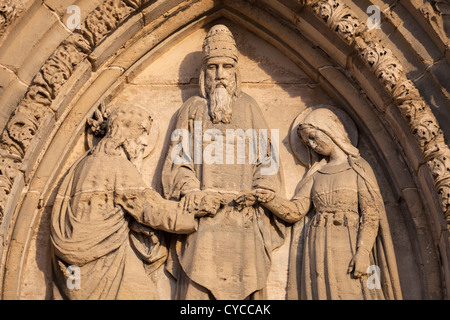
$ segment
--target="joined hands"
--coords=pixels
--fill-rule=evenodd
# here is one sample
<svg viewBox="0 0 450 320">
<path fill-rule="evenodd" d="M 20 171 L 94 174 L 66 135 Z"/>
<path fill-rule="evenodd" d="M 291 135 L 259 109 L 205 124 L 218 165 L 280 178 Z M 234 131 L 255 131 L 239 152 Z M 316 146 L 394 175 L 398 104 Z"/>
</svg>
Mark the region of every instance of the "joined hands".
<svg viewBox="0 0 450 320">
<path fill-rule="evenodd" d="M 214 216 L 217 212 L 222 204 L 222 199 L 218 195 L 198 190 L 200 191 L 193 191 L 185 195 L 185 207 L 189 213 L 194 213 L 196 218 L 207 216 Z"/>
<path fill-rule="evenodd" d="M 258 203 L 266 203 L 273 200 L 275 197 L 275 193 L 272 191 L 264 189 L 256 189 L 251 191 L 242 193 L 234 199 L 236 205 L 239 210 L 243 209 L 243 208 L 252 206 Z"/>
</svg>

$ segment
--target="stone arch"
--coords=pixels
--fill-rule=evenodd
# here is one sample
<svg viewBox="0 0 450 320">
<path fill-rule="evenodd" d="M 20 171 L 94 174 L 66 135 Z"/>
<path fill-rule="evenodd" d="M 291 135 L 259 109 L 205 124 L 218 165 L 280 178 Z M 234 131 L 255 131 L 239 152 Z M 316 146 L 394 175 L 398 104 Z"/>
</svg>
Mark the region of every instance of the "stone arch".
<svg viewBox="0 0 450 320">
<path fill-rule="evenodd" d="M 130 1 L 99 1 L 88 15 L 81 30 L 61 35 L 60 42 L 43 62 L 42 66 L 34 76 L 30 76 L 24 98 L 19 101 L 2 134 L 2 158 L 4 165 L 2 175 L 9 189 L 2 203 L 3 216 L 2 297 L 8 299 L 20 297 L 24 266 L 28 258 L 31 240 L 35 237 L 44 212 L 51 208 L 52 191 L 61 174 L 67 166 L 67 160 L 84 129 L 86 119 L 92 116 L 99 104 L 111 101 L 127 82 L 135 77 L 149 64 L 180 40 L 219 18 L 224 17 L 245 28 L 279 49 L 316 82 L 350 114 L 367 137 L 382 170 L 388 179 L 404 217 L 417 265 L 422 299 L 445 296 L 444 287 L 448 282 L 448 235 L 443 217 L 442 197 L 438 194 L 439 188 L 448 183 L 445 175 L 432 175 L 425 162 L 445 159 L 448 149 L 436 119 L 414 85 L 401 69 L 401 64 L 378 39 L 366 33 L 363 24 L 353 11 L 341 1 L 274 2 L 232 1 Z M 26 65 L 17 70 L 18 77 L 33 67 Z M 386 75 L 384 67 L 393 64 L 395 73 Z M 48 4 L 53 15 L 58 15 L 58 9 Z M 11 99 L 12 88 L 1 97 Z M 103 29 L 99 27 L 99 17 L 106 21 Z M 29 10 L 42 10 L 36 3 Z"/>
</svg>

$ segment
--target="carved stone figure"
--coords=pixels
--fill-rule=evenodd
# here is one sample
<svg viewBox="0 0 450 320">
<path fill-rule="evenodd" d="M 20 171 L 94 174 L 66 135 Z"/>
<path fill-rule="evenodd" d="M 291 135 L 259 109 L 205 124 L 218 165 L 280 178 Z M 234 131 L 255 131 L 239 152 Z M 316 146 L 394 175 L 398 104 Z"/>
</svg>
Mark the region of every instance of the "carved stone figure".
<svg viewBox="0 0 450 320">
<path fill-rule="evenodd" d="M 195 210 L 187 207 L 184 201 L 176 202 L 163 199 L 156 191 L 146 186 L 140 174 L 140 169 L 147 144 L 152 120 L 147 111 L 142 108 L 130 106 L 121 106 L 113 110 L 107 121 L 107 135 L 90 151 L 71 167 L 59 188 L 53 208 L 51 226 L 51 236 L 55 277 L 59 290 L 55 290 L 57 295 L 61 294 L 60 298 L 79 299 L 158 299 L 158 293 L 149 275 L 163 264 L 167 257 L 167 249 L 161 231 L 187 234 L 196 231 L 195 218 L 215 211 L 221 204 L 210 197 L 203 200 Z"/>
<path fill-rule="evenodd" d="M 298 223 L 294 226 L 289 279 L 288 299 L 402 299 L 394 251 L 384 206 L 375 175 L 371 167 L 360 155 L 359 151 L 351 142 L 349 134 L 337 114 L 326 107 L 320 107 L 313 110 L 309 109 L 301 117 L 298 129 L 298 135 L 308 148 L 312 159 L 310 168 L 298 187 L 291 202 L 269 191 L 254 191 L 255 195 L 262 204 L 282 219 L 291 223 Z"/>
<path fill-rule="evenodd" d="M 230 133 L 249 133 L 268 129 L 265 119 L 255 100 L 240 90 L 240 80 L 238 66 L 238 53 L 233 35 L 225 25 L 216 25 L 209 30 L 203 45 L 203 57 L 200 78 L 200 96 L 193 96 L 185 102 L 177 114 L 174 135 L 177 131 L 187 132 L 187 136 L 172 140 L 164 166 L 162 178 L 165 198 L 179 200 L 185 198 L 188 203 L 197 203 L 208 194 L 215 194 L 220 197 L 223 205 L 215 216 L 200 218 L 197 232 L 189 235 L 179 235 L 173 244 L 167 268 L 177 280 L 176 299 L 240 299 L 264 297 L 267 277 L 271 266 L 271 254 L 274 248 L 282 244 L 284 236 L 283 225 L 276 220 L 271 213 L 261 207 L 250 202 L 237 204 L 234 200 L 241 192 L 259 188 L 281 193 L 282 188 L 280 170 L 265 175 L 264 170 L 267 166 L 260 158 L 248 161 L 251 154 L 249 149 L 252 139 L 250 134 L 245 141 L 245 154 L 234 148 L 235 137 L 230 138 Z M 181 142 L 186 144 L 188 150 L 182 150 L 185 156 L 177 159 Z"/>
</svg>

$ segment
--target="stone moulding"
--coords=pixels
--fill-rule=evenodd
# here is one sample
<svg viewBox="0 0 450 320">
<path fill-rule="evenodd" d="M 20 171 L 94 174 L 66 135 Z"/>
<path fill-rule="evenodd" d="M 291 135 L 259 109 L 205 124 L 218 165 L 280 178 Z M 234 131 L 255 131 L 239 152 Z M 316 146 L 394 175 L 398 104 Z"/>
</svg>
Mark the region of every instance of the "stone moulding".
<svg viewBox="0 0 450 320">
<path fill-rule="evenodd" d="M 19 104 L 6 126 L 1 136 L 0 149 L 1 160 L 0 165 L 0 225 L 3 219 L 5 208 L 14 180 L 29 147 L 46 114 L 54 116 L 55 110 L 50 109 L 52 102 L 58 94 L 62 86 L 68 81 L 76 67 L 101 41 L 105 36 L 111 32 L 134 11 L 139 8 L 144 1 L 136 0 L 108 0 L 89 14 L 79 30 L 75 30 L 67 39 L 63 41 L 52 55 L 45 63 L 34 78 L 23 99 Z"/>
<path fill-rule="evenodd" d="M 328 27 L 334 31 L 349 44 L 351 44 L 361 28 L 363 28 L 364 24 L 360 23 L 358 19 L 350 9 L 348 6 L 344 5 L 341 1 L 335 0 L 331 0 L 329 1 L 308 1 L 308 5 L 310 9 L 326 23 Z"/>
<path fill-rule="evenodd" d="M 62 86 L 68 81 L 75 69 L 106 36 L 113 31 L 128 17 L 149 1 L 143 0 L 107 0 L 88 15 L 79 30 L 75 30 L 67 39 L 63 41 L 38 72 L 24 97 L 10 118 L 1 136 L 0 145 L 0 225 L 5 213 L 5 209 L 16 177 L 33 140 L 45 117 L 50 115 L 54 117 L 56 111 L 51 108 L 53 100 L 57 97 Z M 401 65 L 389 49 L 384 46 L 367 28 L 342 0 L 302 0 L 302 10 L 306 9 L 311 11 L 342 39 L 357 52 L 380 81 L 407 122 L 421 150 L 434 179 L 435 188 L 439 197 L 448 230 L 450 228 L 450 150 L 445 141 L 443 133 L 431 109 L 425 102 L 412 82 L 408 80 Z"/>
<path fill-rule="evenodd" d="M 439 196 L 448 230 L 450 227 L 450 148 L 445 142 L 444 135 L 430 107 L 427 105 L 412 81 L 408 80 L 402 66 L 389 49 L 384 46 L 356 16 L 349 7 L 340 0 L 306 0 L 302 3 L 307 9 L 311 10 L 326 23 L 328 27 L 334 31 L 354 49 L 369 67 L 383 85 L 409 125 L 411 131 L 420 147 L 421 151 L 434 179 L 435 189 Z"/>
</svg>

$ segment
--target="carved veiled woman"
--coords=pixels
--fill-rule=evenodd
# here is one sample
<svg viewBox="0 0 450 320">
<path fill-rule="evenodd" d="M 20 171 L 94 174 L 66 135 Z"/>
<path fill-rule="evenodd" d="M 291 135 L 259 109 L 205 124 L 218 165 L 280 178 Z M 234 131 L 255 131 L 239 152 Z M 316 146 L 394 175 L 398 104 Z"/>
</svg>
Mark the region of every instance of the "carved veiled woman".
<svg viewBox="0 0 450 320">
<path fill-rule="evenodd" d="M 359 151 L 351 142 L 348 133 L 336 114 L 328 108 L 322 107 L 312 111 L 301 121 L 297 131 L 299 136 L 308 147 L 313 162 L 291 201 L 272 194 L 256 194 L 262 203 L 274 213 L 287 222 L 298 223 L 294 225 L 289 277 L 288 299 L 402 299 L 392 242 L 388 226 L 383 200 L 380 193 L 376 178 L 370 165 L 360 156 Z M 380 278 L 368 279 L 369 274 Z M 379 270 L 380 274 L 374 273 Z"/>
</svg>

